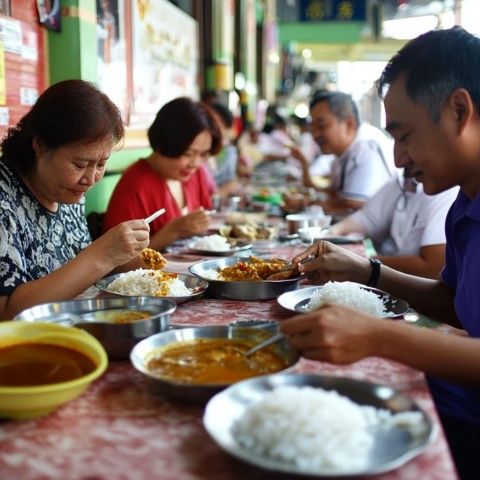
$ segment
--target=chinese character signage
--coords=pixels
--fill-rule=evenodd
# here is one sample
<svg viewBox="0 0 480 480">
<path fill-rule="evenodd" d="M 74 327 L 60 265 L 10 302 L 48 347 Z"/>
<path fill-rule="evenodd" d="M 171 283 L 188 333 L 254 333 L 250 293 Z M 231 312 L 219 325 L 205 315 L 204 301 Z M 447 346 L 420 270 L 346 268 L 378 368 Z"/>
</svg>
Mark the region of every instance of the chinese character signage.
<svg viewBox="0 0 480 480">
<path fill-rule="evenodd" d="M 300 21 L 305 22 L 341 21 L 351 21 L 362 22 L 366 21 L 366 0 L 301 0 Z"/>
</svg>

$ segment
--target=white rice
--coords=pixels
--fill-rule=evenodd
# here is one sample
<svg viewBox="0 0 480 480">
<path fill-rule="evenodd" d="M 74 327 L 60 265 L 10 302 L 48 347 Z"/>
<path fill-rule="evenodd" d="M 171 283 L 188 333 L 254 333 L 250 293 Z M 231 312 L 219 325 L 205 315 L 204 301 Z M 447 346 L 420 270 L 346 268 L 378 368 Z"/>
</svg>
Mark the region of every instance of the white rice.
<svg viewBox="0 0 480 480">
<path fill-rule="evenodd" d="M 360 471 L 367 466 L 369 455 L 374 443 L 372 429 L 400 427 L 409 428 L 421 423 L 421 412 L 404 412 L 397 414 L 370 406 L 361 406 L 336 392 L 311 387 L 281 386 L 265 394 L 258 400 L 247 406 L 244 412 L 233 424 L 231 433 L 241 447 L 257 455 L 286 463 L 305 471 L 314 472 L 325 470 L 336 472 L 351 472 Z"/>
<path fill-rule="evenodd" d="M 120 274 L 117 278 L 108 285 L 108 289 L 115 293 L 128 296 L 162 296 L 158 290 L 164 285 L 168 285 L 168 290 L 165 296 L 187 296 L 193 293 L 191 289 L 187 288 L 184 282 L 177 278 L 171 278 L 164 280 L 162 277 L 162 271 L 145 269 L 139 269 Z"/>
<path fill-rule="evenodd" d="M 219 272 L 215 269 L 206 269 L 201 272 L 202 277 L 208 279 L 217 280 L 221 277 L 220 276 Z"/>
<path fill-rule="evenodd" d="M 217 234 L 212 235 L 199 238 L 196 242 L 193 243 L 192 248 L 199 249 L 199 250 L 216 251 L 222 252 L 225 251 L 230 251 L 231 247 L 226 238 Z"/>
<path fill-rule="evenodd" d="M 385 317 L 392 316 L 393 313 L 387 311 L 382 299 L 373 292 L 363 289 L 359 284 L 352 282 L 335 282 L 329 281 L 320 288 L 315 291 L 307 305 L 303 308 L 307 311 L 315 310 L 327 304 L 333 304 L 346 306 L 351 308 L 376 317 Z"/>
</svg>

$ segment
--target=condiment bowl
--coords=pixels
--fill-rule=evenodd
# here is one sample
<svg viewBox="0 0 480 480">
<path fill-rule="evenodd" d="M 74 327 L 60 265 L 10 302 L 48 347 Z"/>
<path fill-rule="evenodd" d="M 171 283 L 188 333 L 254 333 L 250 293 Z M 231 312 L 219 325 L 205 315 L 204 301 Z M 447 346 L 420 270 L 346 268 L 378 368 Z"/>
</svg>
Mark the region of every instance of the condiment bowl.
<svg viewBox="0 0 480 480">
<path fill-rule="evenodd" d="M 164 331 L 169 329 L 171 314 L 176 310 L 176 304 L 170 300 L 156 297 L 115 297 L 111 298 L 76 300 L 48 303 L 35 306 L 18 314 L 13 320 L 23 320 L 31 322 L 49 322 L 77 327 L 88 332 L 98 339 L 106 350 L 110 359 L 115 360 L 128 359 L 131 350 L 136 343 L 153 334 Z M 117 319 L 123 319 L 129 315 L 145 315 L 145 317 L 134 321 L 122 323 L 115 323 Z"/>
<path fill-rule="evenodd" d="M 179 329 L 175 329 L 154 335 L 138 343 L 133 349 L 130 356 L 131 362 L 136 369 L 143 374 L 154 391 L 188 401 L 199 402 L 205 401 L 232 383 L 220 382 L 211 382 L 203 384 L 193 383 L 183 380 L 174 380 L 163 378 L 148 369 L 147 364 L 156 351 L 166 349 L 182 342 L 193 341 L 199 339 L 249 339 L 253 345 L 271 336 L 272 332 L 259 328 L 227 326 L 208 326 Z M 285 362 L 285 368 L 278 371 L 286 372 L 290 370 L 299 358 L 299 354 L 291 346 L 288 340 L 284 339 L 267 348 Z"/>
<path fill-rule="evenodd" d="M 328 227 L 331 223 L 332 217 L 321 212 L 302 212 L 304 213 L 291 214 L 287 215 L 286 218 L 289 234 L 299 233 L 299 230 L 311 227 L 322 227 L 320 228 Z"/>
<path fill-rule="evenodd" d="M 30 346 L 39 344 L 57 347 L 63 347 L 62 351 L 72 360 L 80 354 L 88 360 L 92 365 L 93 370 L 77 378 L 57 383 L 47 383 L 39 385 L 25 386 L 6 386 L 1 373 L 0 392 L 0 418 L 24 419 L 45 415 L 60 406 L 77 397 L 87 389 L 89 385 L 103 373 L 107 367 L 108 361 L 106 353 L 102 346 L 93 336 L 86 332 L 72 327 L 45 323 L 33 323 L 17 321 L 0 322 L 0 371 L 4 370 L 9 363 L 2 357 L 6 357 L 7 347 L 11 347 L 24 344 Z M 30 350 L 23 350 L 24 354 Z"/>
</svg>

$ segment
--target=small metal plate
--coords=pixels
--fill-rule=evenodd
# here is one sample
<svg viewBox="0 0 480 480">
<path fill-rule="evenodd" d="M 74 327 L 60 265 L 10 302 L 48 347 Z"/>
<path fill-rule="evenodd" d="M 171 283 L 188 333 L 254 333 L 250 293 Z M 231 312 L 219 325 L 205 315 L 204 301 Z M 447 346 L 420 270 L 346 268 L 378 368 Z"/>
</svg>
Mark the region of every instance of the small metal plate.
<svg viewBox="0 0 480 480">
<path fill-rule="evenodd" d="M 182 296 L 171 296 L 153 297 L 158 298 L 167 299 L 173 301 L 177 304 L 180 304 L 198 297 L 205 292 L 208 286 L 208 282 L 192 275 L 184 274 L 177 274 L 177 278 L 185 283 L 185 286 L 193 291 L 192 295 Z M 111 294 L 125 296 L 111 290 L 109 288 L 110 283 L 114 281 L 121 274 L 117 274 L 105 278 L 96 283 L 97 288 L 103 291 Z"/>
<path fill-rule="evenodd" d="M 284 293 L 278 297 L 277 302 L 284 308 L 293 312 L 300 313 L 307 313 L 306 307 L 312 297 L 317 290 L 322 288 L 322 286 L 314 286 L 292 291 L 289 291 Z M 372 292 L 379 296 L 382 300 L 387 311 L 392 314 L 385 318 L 393 318 L 402 316 L 409 311 L 409 306 L 407 302 L 401 299 L 396 298 L 389 294 L 380 290 L 374 288 L 361 285 L 362 289 Z"/>
</svg>

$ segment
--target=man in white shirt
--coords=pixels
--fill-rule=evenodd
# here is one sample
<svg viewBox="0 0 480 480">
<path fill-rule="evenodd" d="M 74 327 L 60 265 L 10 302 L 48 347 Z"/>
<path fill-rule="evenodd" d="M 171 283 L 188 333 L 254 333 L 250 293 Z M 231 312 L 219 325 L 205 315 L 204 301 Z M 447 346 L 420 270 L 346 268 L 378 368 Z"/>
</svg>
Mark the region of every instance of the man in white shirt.
<svg viewBox="0 0 480 480">
<path fill-rule="evenodd" d="M 319 189 L 329 194 L 328 198 L 323 206 L 328 210 L 358 209 L 384 185 L 392 176 L 395 170 L 393 159 L 393 144 L 381 131 L 370 125 L 360 125 L 357 107 L 351 96 L 341 92 L 324 91 L 316 95 L 310 103 L 311 131 L 323 154 L 331 154 L 335 155 L 332 165 L 330 179 L 332 184 L 326 189 Z M 318 189 L 311 178 L 308 170 L 309 164 L 300 150 L 292 147 L 291 152 L 293 156 L 299 160 L 302 166 L 304 184 L 308 187 L 313 187 Z M 286 201 L 288 207 L 288 197 Z"/>
<path fill-rule="evenodd" d="M 421 184 L 415 184 L 407 168 L 402 178 L 394 177 L 386 184 L 360 209 L 333 226 L 329 233 L 336 235 L 344 235 L 355 232 L 361 233 L 371 238 L 378 253 L 377 258 L 387 265 L 403 272 L 431 278 L 438 278 L 444 263 L 445 251 L 445 218 L 450 207 L 457 195 L 459 188 L 453 188 L 432 196 L 425 195 Z"/>
</svg>

